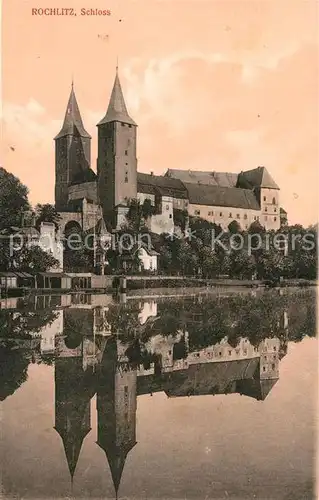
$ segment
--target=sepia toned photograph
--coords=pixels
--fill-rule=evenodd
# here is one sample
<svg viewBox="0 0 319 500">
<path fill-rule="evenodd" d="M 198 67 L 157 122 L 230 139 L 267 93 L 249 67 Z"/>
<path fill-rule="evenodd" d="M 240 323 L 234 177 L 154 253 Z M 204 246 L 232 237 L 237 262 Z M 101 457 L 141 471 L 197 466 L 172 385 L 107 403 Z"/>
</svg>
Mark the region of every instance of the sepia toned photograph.
<svg viewBox="0 0 319 500">
<path fill-rule="evenodd" d="M 2 36 L 0 210 L 0 498 L 6 500 L 314 500 L 319 497 L 317 485 L 318 365 L 317 315 L 318 245 L 319 3 L 313 0 L 85 0 L 2 0 L 0 11 Z"/>
</svg>

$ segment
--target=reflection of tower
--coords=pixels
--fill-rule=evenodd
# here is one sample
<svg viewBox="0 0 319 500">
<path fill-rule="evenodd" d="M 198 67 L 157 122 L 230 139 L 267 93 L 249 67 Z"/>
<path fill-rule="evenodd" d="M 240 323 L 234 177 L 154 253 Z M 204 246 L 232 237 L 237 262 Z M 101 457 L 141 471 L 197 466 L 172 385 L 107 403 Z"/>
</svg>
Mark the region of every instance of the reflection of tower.
<svg viewBox="0 0 319 500">
<path fill-rule="evenodd" d="M 88 434 L 91 429 L 90 424 L 90 401 L 95 392 L 91 372 L 83 372 L 82 365 L 82 359 L 79 357 L 70 357 L 66 358 L 58 358 L 55 363 L 55 429 L 60 435 L 62 439 L 72 481 L 84 438 Z"/>
<path fill-rule="evenodd" d="M 105 451 L 109 464 L 115 490 L 117 496 L 123 470 L 127 455 L 136 443 L 136 381 L 137 371 L 125 361 L 121 362 L 118 356 L 118 340 L 114 337 L 109 339 L 105 348 L 101 368 L 97 391 L 98 433 L 97 444 Z"/>
<path fill-rule="evenodd" d="M 238 392 L 257 399 L 258 400 L 264 400 L 270 392 L 279 379 L 279 356 L 280 340 L 276 337 L 272 338 L 265 338 L 260 344 L 258 349 L 260 356 L 260 362 L 253 379 L 237 382 Z"/>
<path fill-rule="evenodd" d="M 286 309 L 282 312 L 279 323 L 280 335 L 279 359 L 282 359 L 287 353 L 288 346 L 289 324 L 288 316 L 288 312 Z"/>
</svg>

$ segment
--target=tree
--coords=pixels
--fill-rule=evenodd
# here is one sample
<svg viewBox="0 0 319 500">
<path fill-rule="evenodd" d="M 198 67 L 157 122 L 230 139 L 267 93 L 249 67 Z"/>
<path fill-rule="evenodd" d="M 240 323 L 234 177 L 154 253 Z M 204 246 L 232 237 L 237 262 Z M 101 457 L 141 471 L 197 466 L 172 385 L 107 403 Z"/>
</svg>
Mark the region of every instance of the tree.
<svg viewBox="0 0 319 500">
<path fill-rule="evenodd" d="M 199 261 L 203 277 L 208 278 L 216 277 L 215 276 L 220 273 L 220 262 L 217 255 L 208 247 L 203 246 L 199 252 Z"/>
<path fill-rule="evenodd" d="M 39 231 L 40 226 L 42 222 L 47 222 L 54 223 L 57 230 L 59 226 L 59 222 L 62 218 L 53 205 L 49 204 L 37 204 L 36 207 L 36 227 Z"/>
<path fill-rule="evenodd" d="M 230 267 L 229 272 L 231 277 L 234 277 L 242 279 L 251 279 L 252 275 L 256 268 L 255 260 L 253 256 L 249 256 L 245 250 L 234 250 L 230 256 Z"/>
<path fill-rule="evenodd" d="M 20 182 L 20 180 L 12 174 L 7 172 L 4 168 L 0 167 L 0 230 L 12 226 L 20 227 L 24 212 L 28 211 L 30 207 L 28 200 L 28 188 Z"/>
<path fill-rule="evenodd" d="M 173 215 L 174 225 L 180 227 L 182 231 L 185 231 L 188 219 L 188 214 L 187 210 L 173 209 Z"/>
<path fill-rule="evenodd" d="M 250 226 L 248 229 L 248 233 L 251 234 L 263 234 L 266 232 L 264 227 L 261 225 L 259 221 L 254 221 Z"/>
<path fill-rule="evenodd" d="M 29 246 L 24 245 L 21 250 L 18 250 L 14 255 L 14 264 L 15 270 L 28 272 L 32 271 L 34 273 L 44 272 L 52 268 L 55 268 L 59 266 L 59 261 L 53 257 L 53 255 L 42 250 L 39 246 L 35 245 Z"/>
<path fill-rule="evenodd" d="M 143 205 L 141 205 L 140 201 L 136 199 L 132 199 L 129 203 L 129 209 L 126 215 L 128 225 L 127 229 L 134 231 L 135 233 L 139 233 L 144 225 L 145 227 L 144 213 L 148 211 L 149 206 L 148 202 L 145 206 L 143 212 Z"/>
<path fill-rule="evenodd" d="M 231 234 L 236 234 L 241 233 L 241 227 L 239 223 L 235 220 L 234 220 L 228 225 L 228 229 Z"/>
</svg>

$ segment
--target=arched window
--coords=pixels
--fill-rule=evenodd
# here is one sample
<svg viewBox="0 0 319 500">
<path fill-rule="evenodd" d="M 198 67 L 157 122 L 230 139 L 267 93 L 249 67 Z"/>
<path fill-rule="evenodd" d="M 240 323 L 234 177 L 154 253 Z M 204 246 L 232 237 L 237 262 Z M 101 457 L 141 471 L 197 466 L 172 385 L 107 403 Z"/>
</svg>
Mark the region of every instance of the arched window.
<svg viewBox="0 0 319 500">
<path fill-rule="evenodd" d="M 276 200 L 274 196 L 272 199 L 272 204 L 276 204 Z"/>
</svg>

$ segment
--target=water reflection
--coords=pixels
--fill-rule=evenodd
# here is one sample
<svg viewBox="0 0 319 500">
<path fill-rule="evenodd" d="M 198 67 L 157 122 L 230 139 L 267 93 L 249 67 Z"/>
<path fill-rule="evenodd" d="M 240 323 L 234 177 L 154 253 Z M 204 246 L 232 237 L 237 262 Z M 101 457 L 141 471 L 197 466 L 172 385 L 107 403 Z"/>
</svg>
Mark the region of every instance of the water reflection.
<svg viewBox="0 0 319 500">
<path fill-rule="evenodd" d="M 264 402 L 278 380 L 280 360 L 286 355 L 288 341 L 299 341 L 305 336 L 315 336 L 315 294 L 311 290 L 293 294 L 263 293 L 228 296 L 221 295 L 180 300 L 129 300 L 124 304 L 115 303 L 110 296 L 75 295 L 55 297 L 51 296 L 35 297 L 32 304 L 21 302 L 3 304 L 0 312 L 1 330 L 0 348 L 2 357 L 1 392 L 1 400 L 14 393 L 27 378 L 28 363 L 54 363 L 55 383 L 55 428 L 62 440 L 71 480 L 73 480 L 84 439 L 91 430 L 91 400 L 96 394 L 97 408 L 97 444 L 105 453 L 111 472 L 115 492 L 117 496 L 127 455 L 136 444 L 136 413 L 138 396 L 163 391 L 169 398 L 205 395 L 238 394 Z"/>
</svg>

